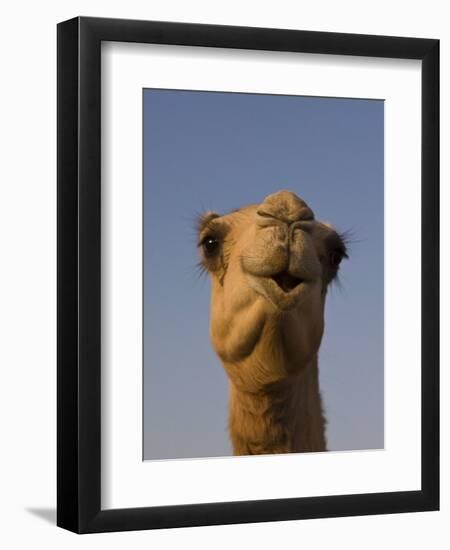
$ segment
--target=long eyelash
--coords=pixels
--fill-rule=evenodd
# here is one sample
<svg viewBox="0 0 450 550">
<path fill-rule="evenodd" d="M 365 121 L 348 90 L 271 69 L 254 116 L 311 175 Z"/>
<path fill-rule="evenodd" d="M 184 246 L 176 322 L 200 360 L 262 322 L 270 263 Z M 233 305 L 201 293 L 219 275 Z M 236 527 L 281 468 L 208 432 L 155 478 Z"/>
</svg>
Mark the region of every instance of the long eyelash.
<svg viewBox="0 0 450 550">
<path fill-rule="evenodd" d="M 343 258 L 349 258 L 351 245 L 355 243 L 362 242 L 362 240 L 356 240 L 353 238 L 354 232 L 353 228 L 350 228 L 342 232 L 338 232 L 339 237 L 344 247 L 344 251 Z M 341 277 L 341 272 L 339 270 L 329 285 L 331 291 L 336 288 L 341 294 L 346 295 L 346 289 Z"/>
<path fill-rule="evenodd" d="M 356 239 L 354 238 L 355 230 L 352 228 L 350 228 L 346 230 L 338 233 L 341 240 L 345 248 L 345 257 L 348 258 L 349 254 L 349 250 L 351 250 L 351 245 L 356 244 L 362 242 L 364 242 L 364 239 Z"/>
<path fill-rule="evenodd" d="M 205 276 L 207 276 L 208 271 L 207 270 L 203 263 L 201 261 L 194 265 L 197 273 L 197 279 L 199 279 Z"/>
<path fill-rule="evenodd" d="M 341 274 L 339 273 L 338 273 L 329 285 L 329 288 L 332 293 L 336 288 L 339 293 L 345 297 L 349 296 L 348 295 L 346 287 L 342 280 Z"/>
<path fill-rule="evenodd" d="M 200 216 L 197 217 L 197 220 L 195 225 L 196 233 L 204 233 L 206 230 L 214 232 L 215 228 L 214 227 L 215 223 L 214 225 L 215 220 L 219 217 L 217 214 L 210 219 L 206 221 L 205 222 L 204 217 Z"/>
</svg>

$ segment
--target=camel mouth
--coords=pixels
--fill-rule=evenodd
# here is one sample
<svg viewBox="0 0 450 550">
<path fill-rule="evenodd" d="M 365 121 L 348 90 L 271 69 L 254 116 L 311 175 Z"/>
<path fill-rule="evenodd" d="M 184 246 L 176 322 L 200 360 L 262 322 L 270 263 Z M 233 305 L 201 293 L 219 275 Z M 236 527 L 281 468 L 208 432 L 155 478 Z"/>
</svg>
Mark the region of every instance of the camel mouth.
<svg viewBox="0 0 450 550">
<path fill-rule="evenodd" d="M 298 277 L 292 275 L 286 271 L 277 274 L 271 277 L 271 278 L 278 286 L 283 292 L 287 293 L 293 290 L 299 286 L 304 280 Z"/>
</svg>

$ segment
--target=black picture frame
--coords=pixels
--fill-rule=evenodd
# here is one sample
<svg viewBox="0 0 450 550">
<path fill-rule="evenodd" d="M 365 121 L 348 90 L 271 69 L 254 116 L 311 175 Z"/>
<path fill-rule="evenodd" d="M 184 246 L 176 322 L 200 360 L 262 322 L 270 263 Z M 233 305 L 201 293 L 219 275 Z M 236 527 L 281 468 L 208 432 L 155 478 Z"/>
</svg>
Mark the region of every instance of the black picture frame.
<svg viewBox="0 0 450 550">
<path fill-rule="evenodd" d="M 57 525 L 77 533 L 85 533 L 314 518 L 438 510 L 439 506 L 439 40 L 425 39 L 163 22 L 78 17 L 59 24 L 57 29 L 58 51 L 58 120 L 57 133 L 58 155 L 58 275 L 57 472 Z M 101 122 L 100 53 L 102 41 L 146 43 L 391 58 L 417 59 L 422 61 L 422 235 L 421 406 L 421 490 L 415 491 L 311 497 L 105 510 L 101 510 L 101 420 L 100 409 L 101 379 L 100 356 L 101 352 L 100 169 L 101 164 L 100 131 Z"/>
</svg>

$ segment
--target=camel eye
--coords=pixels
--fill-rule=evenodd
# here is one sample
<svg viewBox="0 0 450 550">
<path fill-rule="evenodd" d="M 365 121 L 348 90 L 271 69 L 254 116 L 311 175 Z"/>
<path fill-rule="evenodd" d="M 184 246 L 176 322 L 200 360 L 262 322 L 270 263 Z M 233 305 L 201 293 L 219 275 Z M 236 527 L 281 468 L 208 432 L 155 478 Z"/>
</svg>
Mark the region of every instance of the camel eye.
<svg viewBox="0 0 450 550">
<path fill-rule="evenodd" d="M 216 254 L 219 248 L 219 240 L 212 236 L 207 236 L 203 239 L 202 244 L 203 250 L 206 257 L 211 257 Z"/>
<path fill-rule="evenodd" d="M 342 250 L 338 249 L 330 252 L 329 257 L 329 261 L 331 266 L 334 267 L 338 267 L 340 264 L 344 256 L 346 256 L 345 252 Z"/>
</svg>

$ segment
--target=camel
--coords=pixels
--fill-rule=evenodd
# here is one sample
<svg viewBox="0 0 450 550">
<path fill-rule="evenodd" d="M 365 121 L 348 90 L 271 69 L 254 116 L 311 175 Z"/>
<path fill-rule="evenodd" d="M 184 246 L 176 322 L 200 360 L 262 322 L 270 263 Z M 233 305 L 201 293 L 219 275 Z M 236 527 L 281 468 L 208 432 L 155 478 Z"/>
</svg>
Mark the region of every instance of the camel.
<svg viewBox="0 0 450 550">
<path fill-rule="evenodd" d="M 337 275 L 341 260 L 347 257 L 345 239 L 330 225 L 315 220 L 313 212 L 303 200 L 290 191 L 282 190 L 266 197 L 260 204 L 245 206 L 224 215 L 209 211 L 199 217 L 197 230 L 202 269 L 208 273 L 211 281 L 210 339 L 227 375 L 229 386 L 229 408 L 228 429 L 234 455 L 273 454 L 326 451 L 325 421 L 320 394 L 317 357 L 324 329 L 324 307 L 328 287 Z"/>
</svg>

